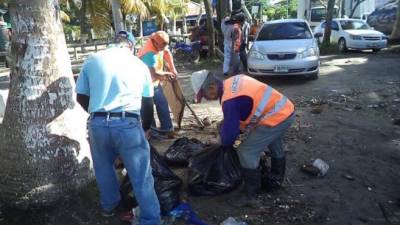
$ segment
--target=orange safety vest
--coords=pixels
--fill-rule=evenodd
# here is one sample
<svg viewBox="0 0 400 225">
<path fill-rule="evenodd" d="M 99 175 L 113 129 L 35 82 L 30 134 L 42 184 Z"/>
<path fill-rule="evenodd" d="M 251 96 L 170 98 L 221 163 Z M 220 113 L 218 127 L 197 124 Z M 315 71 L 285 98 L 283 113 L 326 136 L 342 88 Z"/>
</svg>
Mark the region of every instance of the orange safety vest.
<svg viewBox="0 0 400 225">
<path fill-rule="evenodd" d="M 224 92 L 222 97 L 221 104 L 228 100 L 241 96 L 247 96 L 253 99 L 253 107 L 250 114 L 245 121 L 240 121 L 240 127 L 242 130 L 249 126 L 252 123 L 254 123 L 270 127 L 273 127 L 279 124 L 289 117 L 294 111 L 294 105 L 288 98 L 277 91 L 270 86 L 258 81 L 255 79 L 245 75 L 237 75 L 224 80 Z"/>
</svg>

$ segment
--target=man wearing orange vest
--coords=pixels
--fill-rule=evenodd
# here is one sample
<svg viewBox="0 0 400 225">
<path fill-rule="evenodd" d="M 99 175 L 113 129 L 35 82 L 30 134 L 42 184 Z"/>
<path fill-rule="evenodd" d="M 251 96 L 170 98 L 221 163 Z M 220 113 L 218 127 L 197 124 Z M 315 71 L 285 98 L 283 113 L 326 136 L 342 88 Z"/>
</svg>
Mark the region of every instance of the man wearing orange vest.
<svg viewBox="0 0 400 225">
<path fill-rule="evenodd" d="M 177 71 L 174 64 L 172 55 L 170 51 L 166 48 L 169 42 L 169 37 L 167 33 L 163 31 L 158 31 L 152 34 L 151 34 L 150 38 L 142 49 L 139 50 L 138 55 L 142 60 L 148 67 L 150 71 L 153 81 L 154 89 L 154 101 L 159 119 L 161 125 L 159 131 L 164 132 L 173 132 L 173 126 L 170 114 L 167 100 L 163 92 L 163 90 L 160 84 L 160 81 L 166 81 L 170 80 L 175 79 L 177 75 Z M 163 71 L 165 65 L 168 71 Z"/>
<path fill-rule="evenodd" d="M 251 206 L 255 204 L 255 197 L 257 192 L 261 186 L 261 176 L 259 168 L 259 162 L 261 153 L 265 151 L 267 146 L 270 150 L 271 162 L 271 170 L 266 179 L 267 189 L 271 190 L 280 188 L 284 179 L 286 160 L 283 148 L 283 139 L 285 131 L 289 128 L 295 119 L 293 103 L 286 97 L 268 85 L 258 81 L 246 75 L 236 75 L 225 80 L 223 86 L 223 95 L 221 101 L 222 108 L 224 116 L 220 131 L 221 139 L 221 144 L 225 147 L 231 147 L 239 136 L 241 132 L 247 135 L 238 148 L 238 154 L 242 169 L 242 174 L 244 181 L 244 187 L 245 195 L 241 204 Z"/>
</svg>

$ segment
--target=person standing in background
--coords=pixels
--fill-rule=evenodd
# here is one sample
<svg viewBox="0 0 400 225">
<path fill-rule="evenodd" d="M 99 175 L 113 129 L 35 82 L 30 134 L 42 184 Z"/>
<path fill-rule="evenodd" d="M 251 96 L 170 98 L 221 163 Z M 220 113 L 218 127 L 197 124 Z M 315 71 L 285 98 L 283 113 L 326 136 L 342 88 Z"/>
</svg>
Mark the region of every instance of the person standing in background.
<svg viewBox="0 0 400 225">
<path fill-rule="evenodd" d="M 223 73 L 224 77 L 228 76 L 229 72 L 229 68 L 231 59 L 232 51 L 232 37 L 233 25 L 229 16 L 228 16 L 224 18 L 221 23 L 221 29 L 223 34 L 224 40 L 223 45 L 224 43 L 224 56 L 223 69 Z"/>
<path fill-rule="evenodd" d="M 243 23 L 242 28 L 242 41 L 240 49 L 240 59 L 242 63 L 243 68 L 243 72 L 247 73 L 247 58 L 248 42 L 249 42 L 248 38 L 250 30 L 250 24 L 249 24 L 246 19 Z"/>
</svg>

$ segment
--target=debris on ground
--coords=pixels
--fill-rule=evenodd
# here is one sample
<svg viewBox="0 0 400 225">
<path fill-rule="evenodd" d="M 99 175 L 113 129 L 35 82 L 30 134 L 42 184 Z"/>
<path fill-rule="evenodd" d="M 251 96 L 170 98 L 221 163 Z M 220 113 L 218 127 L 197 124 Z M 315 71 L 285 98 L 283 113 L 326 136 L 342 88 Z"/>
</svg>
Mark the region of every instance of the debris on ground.
<svg viewBox="0 0 400 225">
<path fill-rule="evenodd" d="M 342 177 L 346 179 L 352 181 L 356 179 L 352 176 L 348 174 L 343 174 Z"/>
<path fill-rule="evenodd" d="M 315 107 L 311 109 L 311 113 L 315 114 L 319 114 L 323 111 L 322 107 L 318 106 Z"/>
<path fill-rule="evenodd" d="M 326 162 L 321 159 L 317 158 L 319 159 L 315 159 L 311 164 L 303 164 L 301 168 L 301 172 L 302 171 L 315 176 L 325 176 L 328 170 L 329 170 L 329 166 Z"/>
<path fill-rule="evenodd" d="M 198 140 L 194 138 L 191 138 L 183 137 L 176 140 L 175 141 L 168 149 L 165 153 L 165 159 L 167 163 L 173 166 L 187 166 L 189 162 L 190 157 L 198 152 L 202 151 L 206 146 L 207 145 Z"/>
<path fill-rule="evenodd" d="M 236 220 L 236 219 L 232 217 L 229 217 L 220 224 L 222 225 L 247 225 L 247 223 L 245 222 L 239 221 L 241 220 Z"/>
</svg>

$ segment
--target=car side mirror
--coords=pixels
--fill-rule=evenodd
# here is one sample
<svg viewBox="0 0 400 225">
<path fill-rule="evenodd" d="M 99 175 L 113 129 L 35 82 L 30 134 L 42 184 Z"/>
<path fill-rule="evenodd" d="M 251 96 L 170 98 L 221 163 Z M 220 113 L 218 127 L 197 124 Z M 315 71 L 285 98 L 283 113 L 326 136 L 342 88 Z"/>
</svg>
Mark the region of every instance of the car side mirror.
<svg viewBox="0 0 400 225">
<path fill-rule="evenodd" d="M 332 28 L 332 30 L 339 31 L 339 29 L 335 27 L 336 28 Z"/>
</svg>

